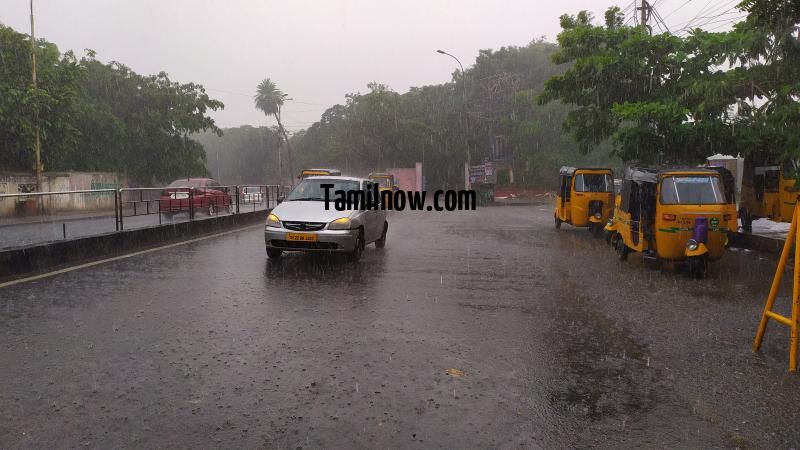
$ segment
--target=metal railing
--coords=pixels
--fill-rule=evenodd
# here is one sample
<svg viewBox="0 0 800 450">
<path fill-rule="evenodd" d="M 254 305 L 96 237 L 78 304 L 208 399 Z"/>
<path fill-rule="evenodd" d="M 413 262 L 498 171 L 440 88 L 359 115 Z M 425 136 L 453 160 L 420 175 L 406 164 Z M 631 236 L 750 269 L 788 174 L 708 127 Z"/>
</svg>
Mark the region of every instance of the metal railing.
<svg viewBox="0 0 800 450">
<path fill-rule="evenodd" d="M 106 189 L 0 194 L 0 248 L 99 234 L 114 231 L 118 232 L 128 228 L 135 228 L 194 220 L 201 218 L 267 209 L 276 206 L 282 188 L 277 185 L 237 185 L 202 188 L 189 188 L 171 187 Z M 109 225 L 112 216 L 114 220 L 114 226 Z"/>
</svg>

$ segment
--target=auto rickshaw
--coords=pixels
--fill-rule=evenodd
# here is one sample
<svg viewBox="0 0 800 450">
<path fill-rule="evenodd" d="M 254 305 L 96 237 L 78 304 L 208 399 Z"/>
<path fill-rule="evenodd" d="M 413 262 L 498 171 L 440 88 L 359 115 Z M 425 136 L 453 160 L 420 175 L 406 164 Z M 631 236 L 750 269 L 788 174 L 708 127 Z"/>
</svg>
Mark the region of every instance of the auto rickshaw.
<svg viewBox="0 0 800 450">
<path fill-rule="evenodd" d="M 588 227 L 595 237 L 600 237 L 607 220 L 612 216 L 614 201 L 614 178 L 612 169 L 598 168 L 577 168 L 564 166 L 560 170 L 560 186 L 555 201 L 554 221 L 557 230 L 564 222 L 576 227 Z"/>
<path fill-rule="evenodd" d="M 393 192 L 397 189 L 395 182 L 394 175 L 386 173 L 370 173 L 368 178 L 378 184 L 380 192 L 388 191 Z"/>
<path fill-rule="evenodd" d="M 620 260 L 625 260 L 630 252 L 641 252 L 646 260 L 686 261 L 691 272 L 698 276 L 704 276 L 708 261 L 720 259 L 723 255 L 728 242 L 727 232 L 737 230 L 735 191 L 735 183 L 729 171 L 722 167 L 678 168 L 662 170 L 627 168 L 624 176 L 620 201 L 613 218 L 606 227 L 609 243 L 614 247 Z"/>
<path fill-rule="evenodd" d="M 301 180 L 313 176 L 341 176 L 341 171 L 337 169 L 304 169 L 298 177 Z"/>
<path fill-rule="evenodd" d="M 776 222 L 791 222 L 793 212 L 797 197 L 797 190 L 795 186 L 795 175 L 797 171 L 797 162 L 790 159 L 785 160 L 780 164 L 765 160 L 757 161 L 752 158 L 745 158 L 739 213 L 743 230 L 747 232 L 752 231 L 752 221 L 762 218 L 768 218 Z"/>
</svg>

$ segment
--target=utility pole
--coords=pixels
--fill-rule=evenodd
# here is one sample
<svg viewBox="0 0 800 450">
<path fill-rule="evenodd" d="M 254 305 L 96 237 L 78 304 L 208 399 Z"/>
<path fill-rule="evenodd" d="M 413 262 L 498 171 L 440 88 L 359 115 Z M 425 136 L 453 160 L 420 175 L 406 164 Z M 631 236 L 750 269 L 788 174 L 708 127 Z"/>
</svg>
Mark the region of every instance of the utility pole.
<svg viewBox="0 0 800 450">
<path fill-rule="evenodd" d="M 652 34 L 652 28 L 648 25 L 651 15 L 652 10 L 652 6 L 649 4 L 647 0 L 642 0 L 641 6 L 635 8 L 640 11 L 640 22 L 641 26 L 647 30 L 649 34 Z"/>
<path fill-rule="evenodd" d="M 41 192 L 43 189 L 43 179 L 42 175 L 43 167 L 41 161 L 40 134 L 39 125 L 39 118 L 38 105 L 34 104 L 34 116 L 35 138 L 34 148 L 35 160 L 35 167 L 34 167 L 37 183 L 37 190 Z M 32 84 L 34 91 L 37 89 L 36 62 L 36 43 L 34 29 L 34 23 L 33 0 L 30 0 L 30 13 L 31 35 L 31 49 L 32 71 Z"/>
</svg>

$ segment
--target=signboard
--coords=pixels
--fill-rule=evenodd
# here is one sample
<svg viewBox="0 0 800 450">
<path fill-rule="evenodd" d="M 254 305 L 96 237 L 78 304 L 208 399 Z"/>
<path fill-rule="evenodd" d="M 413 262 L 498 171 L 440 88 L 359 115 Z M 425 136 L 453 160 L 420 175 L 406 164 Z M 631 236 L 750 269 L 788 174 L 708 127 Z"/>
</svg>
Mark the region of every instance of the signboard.
<svg viewBox="0 0 800 450">
<path fill-rule="evenodd" d="M 496 173 L 494 165 L 490 162 L 482 165 L 470 166 L 470 184 L 496 184 Z"/>
</svg>

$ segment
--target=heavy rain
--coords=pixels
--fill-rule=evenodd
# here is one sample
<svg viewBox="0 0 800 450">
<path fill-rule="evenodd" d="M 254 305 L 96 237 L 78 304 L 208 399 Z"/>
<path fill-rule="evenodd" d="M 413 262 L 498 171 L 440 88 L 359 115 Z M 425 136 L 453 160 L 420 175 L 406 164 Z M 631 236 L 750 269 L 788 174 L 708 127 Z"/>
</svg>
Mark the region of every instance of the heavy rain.
<svg viewBox="0 0 800 450">
<path fill-rule="evenodd" d="M 800 235 L 797 211 L 800 146 L 800 0 L 667 0 L 528 2 L 446 1 L 138 2 L 6 0 L 0 15 L 0 448 L 800 448 L 800 375 L 797 370 L 800 317 Z"/>
</svg>

